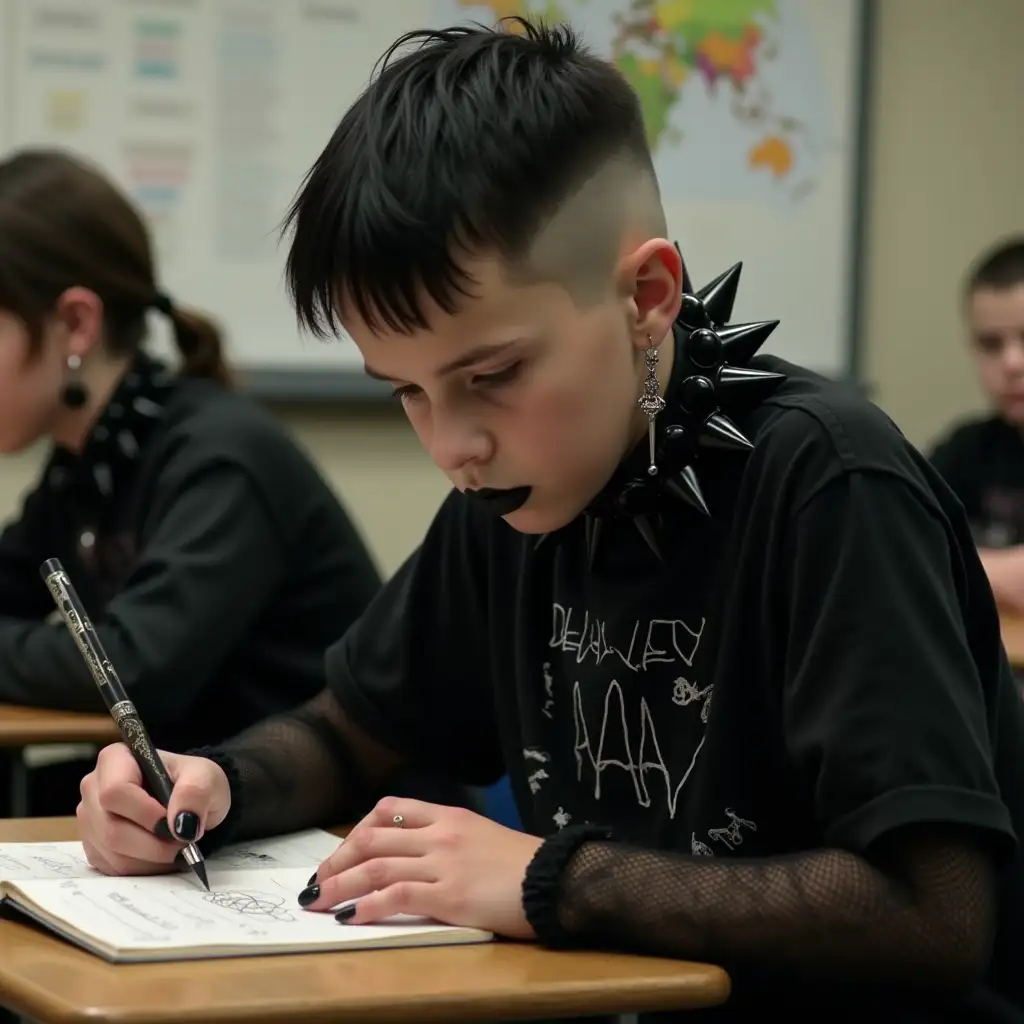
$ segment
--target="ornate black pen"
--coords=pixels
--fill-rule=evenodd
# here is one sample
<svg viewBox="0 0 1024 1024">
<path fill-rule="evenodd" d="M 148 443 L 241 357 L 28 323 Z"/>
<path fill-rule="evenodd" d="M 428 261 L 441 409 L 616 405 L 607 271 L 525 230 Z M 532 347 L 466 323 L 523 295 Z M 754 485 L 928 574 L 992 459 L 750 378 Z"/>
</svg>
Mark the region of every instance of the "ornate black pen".
<svg viewBox="0 0 1024 1024">
<path fill-rule="evenodd" d="M 153 796 L 167 808 L 171 798 L 173 785 L 164 765 L 143 724 L 134 705 L 128 698 L 119 679 L 83 606 L 59 559 L 48 559 L 39 569 L 63 619 L 84 659 L 124 741 L 138 764 Z M 194 842 L 183 846 L 182 855 L 208 891 L 209 885 L 204 859 Z"/>
</svg>

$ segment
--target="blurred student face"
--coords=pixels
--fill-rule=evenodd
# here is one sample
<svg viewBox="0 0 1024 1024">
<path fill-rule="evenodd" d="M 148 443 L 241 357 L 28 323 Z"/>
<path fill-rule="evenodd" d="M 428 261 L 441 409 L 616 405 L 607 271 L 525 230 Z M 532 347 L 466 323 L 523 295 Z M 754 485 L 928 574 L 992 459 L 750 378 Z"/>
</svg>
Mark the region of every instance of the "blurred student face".
<svg viewBox="0 0 1024 1024">
<path fill-rule="evenodd" d="M 63 293 L 47 321 L 38 344 L 34 345 L 25 322 L 12 312 L 0 308 L 0 455 L 22 451 L 41 438 L 51 434 L 70 413 L 60 400 L 66 378 L 68 357 L 72 355 L 83 357 L 93 348 L 101 332 L 102 305 L 94 293 L 82 288 L 72 288 Z"/>
<path fill-rule="evenodd" d="M 345 318 L 345 326 L 359 348 L 369 374 L 390 382 L 425 450 L 458 490 L 531 488 L 526 503 L 502 516 L 512 527 L 526 533 L 549 533 L 573 520 L 608 480 L 619 462 L 642 435 L 645 423 L 637 408 L 649 335 L 657 345 L 664 340 L 679 309 L 682 266 L 672 244 L 655 238 L 627 253 L 609 275 L 603 294 L 581 306 L 561 284 L 512 284 L 497 261 L 481 260 L 467 267 L 477 284 L 474 296 L 453 316 L 433 307 L 428 309 L 429 331 L 406 335 L 371 331 L 359 318 Z M 663 380 L 671 366 L 671 345 L 660 346 Z"/>
<path fill-rule="evenodd" d="M 973 354 L 982 385 L 993 403 L 1008 422 L 1024 428 L 1024 282 L 1007 288 L 980 287 L 970 295 L 966 306 Z"/>
<path fill-rule="evenodd" d="M 0 453 L 9 454 L 26 448 L 46 433 L 55 413 L 63 366 L 55 356 L 57 348 L 45 337 L 39 349 L 34 350 L 24 321 L 0 309 Z"/>
</svg>

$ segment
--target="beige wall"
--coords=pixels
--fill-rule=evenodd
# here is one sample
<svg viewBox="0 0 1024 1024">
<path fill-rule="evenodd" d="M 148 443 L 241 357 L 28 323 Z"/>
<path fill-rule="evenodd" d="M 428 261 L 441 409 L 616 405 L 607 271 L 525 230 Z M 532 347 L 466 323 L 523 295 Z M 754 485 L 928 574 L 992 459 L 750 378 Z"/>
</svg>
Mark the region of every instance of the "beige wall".
<svg viewBox="0 0 1024 1024">
<path fill-rule="evenodd" d="M 874 53 L 872 166 L 869 181 L 867 264 L 864 319 L 865 375 L 875 388 L 874 399 L 891 414 L 915 443 L 925 444 L 952 418 L 984 406 L 963 346 L 959 302 L 963 270 L 980 250 L 1004 233 L 1024 230 L 1024 125 L 1018 108 L 1024 85 L 1021 44 L 1024 39 L 1024 0 L 876 0 L 878 19 Z"/>
<path fill-rule="evenodd" d="M 868 219 L 864 367 L 877 401 L 891 413 L 915 442 L 924 444 L 951 418 L 981 405 L 961 343 L 957 296 L 962 269 L 980 248 L 1002 232 L 1024 227 L 1024 128 L 1016 106 L 1024 91 L 1024 65 L 1019 52 L 1024 33 L 1024 0 L 875 0 L 877 11 L 873 91 L 873 130 Z M 290 408 L 279 413 L 323 467 L 357 518 L 386 572 L 392 572 L 418 541 L 448 486 L 422 453 L 397 410 L 358 414 Z M 10 509 L 37 469 L 38 452 L 0 461 L 0 515 Z"/>
</svg>

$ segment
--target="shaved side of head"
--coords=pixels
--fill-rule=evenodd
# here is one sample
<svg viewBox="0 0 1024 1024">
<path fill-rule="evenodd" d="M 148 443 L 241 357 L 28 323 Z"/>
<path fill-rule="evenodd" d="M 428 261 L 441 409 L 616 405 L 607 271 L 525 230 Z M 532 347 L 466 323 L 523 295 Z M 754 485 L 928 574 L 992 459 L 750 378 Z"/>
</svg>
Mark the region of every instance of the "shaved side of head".
<svg viewBox="0 0 1024 1024">
<path fill-rule="evenodd" d="M 628 152 L 611 157 L 580 183 L 541 225 L 524 259 L 509 268 L 510 276 L 515 283 L 558 283 L 568 290 L 577 304 L 584 307 L 605 297 L 614 280 L 614 271 L 623 254 L 652 237 L 663 237 L 668 229 L 653 166 Z"/>
</svg>

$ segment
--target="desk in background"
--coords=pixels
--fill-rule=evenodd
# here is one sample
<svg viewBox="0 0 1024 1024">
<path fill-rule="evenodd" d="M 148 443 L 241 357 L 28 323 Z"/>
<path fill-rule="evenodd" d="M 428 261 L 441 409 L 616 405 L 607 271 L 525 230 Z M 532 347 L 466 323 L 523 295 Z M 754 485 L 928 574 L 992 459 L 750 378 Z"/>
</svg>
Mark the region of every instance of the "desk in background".
<svg viewBox="0 0 1024 1024">
<path fill-rule="evenodd" d="M 11 763 L 11 784 L 10 803 L 12 815 L 21 816 L 29 813 L 27 791 L 27 768 L 24 758 L 25 749 L 34 745 L 79 744 L 94 744 L 101 745 L 116 741 L 120 737 L 110 714 L 88 714 L 41 709 L 0 703 L 0 749 L 9 755 Z"/>
<path fill-rule="evenodd" d="M 288 955 L 114 966 L 34 926 L 0 918 L 0 1005 L 40 1022 L 143 1024 L 291 1024 L 295 1021 L 373 1024 L 508 1021 L 549 1017 L 688 1009 L 718 1005 L 727 998 L 730 984 L 726 972 L 714 966 L 663 959 L 601 953 L 549 951 L 532 944 L 498 942 L 467 946 Z M 0 820 L 0 842 L 69 840 L 77 837 L 73 818 Z"/>
</svg>

